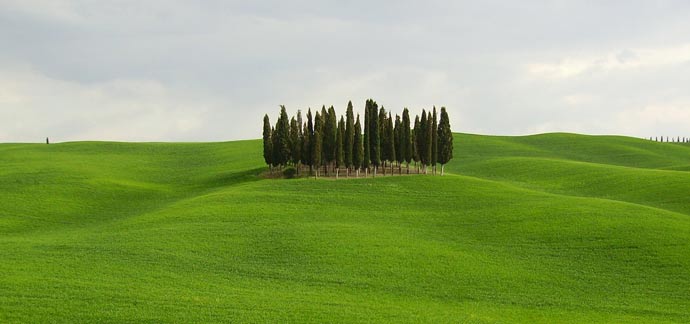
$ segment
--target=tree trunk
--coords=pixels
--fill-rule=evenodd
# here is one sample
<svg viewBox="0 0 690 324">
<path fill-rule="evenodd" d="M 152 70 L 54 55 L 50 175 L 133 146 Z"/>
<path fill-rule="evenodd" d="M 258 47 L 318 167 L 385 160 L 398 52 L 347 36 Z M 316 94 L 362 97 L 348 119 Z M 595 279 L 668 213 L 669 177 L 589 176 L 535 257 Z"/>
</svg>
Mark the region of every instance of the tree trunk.
<svg viewBox="0 0 690 324">
<path fill-rule="evenodd" d="M 335 172 L 336 180 L 339 178 L 339 168 L 337 168 Z"/>
<path fill-rule="evenodd" d="M 441 164 L 441 176 L 445 175 L 444 174 L 444 164 Z"/>
</svg>

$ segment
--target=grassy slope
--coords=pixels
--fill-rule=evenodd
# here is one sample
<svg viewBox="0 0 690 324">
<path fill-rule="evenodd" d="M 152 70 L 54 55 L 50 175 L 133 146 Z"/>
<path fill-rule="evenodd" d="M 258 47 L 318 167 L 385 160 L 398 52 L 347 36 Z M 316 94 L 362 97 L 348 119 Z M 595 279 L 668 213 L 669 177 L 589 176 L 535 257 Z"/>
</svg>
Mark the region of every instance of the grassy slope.
<svg viewBox="0 0 690 324">
<path fill-rule="evenodd" d="M 554 322 L 690 321 L 690 188 L 690 147 L 621 137 L 596 137 L 566 134 L 551 134 L 525 137 L 455 136 L 457 157 L 447 168 L 449 176 L 384 177 L 346 181 L 302 179 L 291 181 L 257 179 L 261 166 L 260 141 L 198 144 L 69 143 L 54 145 L 3 144 L 0 152 L 0 321 L 191 322 L 195 321 L 308 322 L 361 321 L 424 322 Z"/>
</svg>

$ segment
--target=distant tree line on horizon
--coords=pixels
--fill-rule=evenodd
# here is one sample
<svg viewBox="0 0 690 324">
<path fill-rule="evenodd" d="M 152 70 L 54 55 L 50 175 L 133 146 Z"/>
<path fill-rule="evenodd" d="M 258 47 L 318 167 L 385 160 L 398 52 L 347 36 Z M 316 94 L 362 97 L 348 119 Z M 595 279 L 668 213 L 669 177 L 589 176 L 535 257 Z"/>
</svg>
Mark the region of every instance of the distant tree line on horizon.
<svg viewBox="0 0 690 324">
<path fill-rule="evenodd" d="M 690 143 L 690 138 L 682 137 L 679 136 L 675 138 L 673 137 L 666 136 L 666 138 L 664 141 L 664 136 L 660 136 L 662 137 L 649 137 L 650 142 L 651 141 L 661 142 L 674 143 Z"/>
<path fill-rule="evenodd" d="M 402 168 L 405 163 L 406 174 L 410 174 L 410 163 L 414 161 L 418 173 L 428 174 L 429 170 L 436 175 L 436 164 L 441 164 L 441 176 L 444 172 L 444 167 L 453 157 L 453 139 L 448 115 L 445 107 L 440 108 L 440 119 L 434 106 L 430 112 L 422 111 L 421 116 L 416 116 L 412 127 L 408 108 L 403 109 L 402 116 L 394 116 L 370 98 L 365 104 L 363 124 L 358 113 L 355 118 L 352 102 L 348 102 L 346 114 L 338 119 L 333 105 L 327 109 L 325 105 L 313 115 L 310 108 L 306 115 L 306 122 L 302 118 L 301 111 L 289 119 L 285 106 L 280 105 L 280 116 L 273 127 L 267 113 L 263 119 L 263 157 L 271 171 L 277 168 L 281 169 L 287 166 L 294 166 L 298 172 L 307 170 L 316 177 L 320 176 L 322 169 L 324 174 L 338 177 L 341 168 L 345 168 L 348 177 L 353 170 L 358 177 L 362 169 L 367 174 L 376 175 L 380 166 L 385 176 L 387 168 L 393 174 L 396 165 L 399 175 L 403 173 Z"/>
</svg>

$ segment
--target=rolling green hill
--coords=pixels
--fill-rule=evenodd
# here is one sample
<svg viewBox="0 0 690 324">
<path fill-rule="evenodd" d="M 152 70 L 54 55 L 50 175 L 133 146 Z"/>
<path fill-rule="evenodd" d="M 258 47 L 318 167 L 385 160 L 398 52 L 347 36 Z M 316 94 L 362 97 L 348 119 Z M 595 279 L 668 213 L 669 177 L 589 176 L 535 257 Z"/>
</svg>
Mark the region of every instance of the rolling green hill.
<svg viewBox="0 0 690 324">
<path fill-rule="evenodd" d="M 448 176 L 390 176 L 351 180 L 315 179 L 278 180 L 262 179 L 261 140 L 195 144 L 82 142 L 46 145 L 30 144 L 1 144 L 0 154 L 0 322 L 115 322 L 316 322 L 478 322 L 690 322 L 690 146 L 620 137 L 549 134 L 521 137 L 455 135 L 455 159 L 446 168 Z"/>
</svg>

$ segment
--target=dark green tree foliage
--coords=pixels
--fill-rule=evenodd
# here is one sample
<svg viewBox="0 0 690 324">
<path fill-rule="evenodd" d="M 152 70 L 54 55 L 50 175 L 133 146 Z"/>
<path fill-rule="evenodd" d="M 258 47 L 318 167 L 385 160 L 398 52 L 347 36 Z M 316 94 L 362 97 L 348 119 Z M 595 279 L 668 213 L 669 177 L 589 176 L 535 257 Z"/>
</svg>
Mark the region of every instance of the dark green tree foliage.
<svg viewBox="0 0 690 324">
<path fill-rule="evenodd" d="M 453 157 L 453 138 L 450 126 L 449 118 L 447 113 L 445 107 L 441 107 L 440 118 L 438 128 L 438 161 L 441 165 L 441 175 L 443 175 L 444 169 L 444 165 L 448 163 Z"/>
<path fill-rule="evenodd" d="M 300 136 L 301 128 L 297 122 L 297 120 L 293 117 L 290 121 L 290 133 L 289 131 L 290 138 L 290 162 L 294 165 L 299 164 L 300 160 L 301 152 L 301 148 L 302 144 L 300 140 Z"/>
<path fill-rule="evenodd" d="M 270 121 L 268 115 L 266 114 L 263 119 L 263 156 L 266 164 L 271 166 L 272 162 L 273 150 L 272 148 L 271 129 Z"/>
<path fill-rule="evenodd" d="M 312 114 L 310 108 L 307 113 L 307 121 L 305 125 L 306 129 L 303 133 L 304 137 L 303 149 L 302 153 L 303 157 L 303 163 L 307 164 L 311 167 L 313 165 L 312 156 L 312 152 L 314 137 L 314 130 L 313 119 Z"/>
<path fill-rule="evenodd" d="M 378 113 L 378 106 L 376 102 L 370 99 L 369 112 L 369 119 L 370 125 L 369 125 L 370 154 L 371 163 L 377 168 L 381 163 L 381 143 Z"/>
<path fill-rule="evenodd" d="M 427 166 L 431 166 L 432 164 L 433 141 L 433 121 L 430 111 L 427 116 L 427 125 L 425 128 L 426 135 L 425 136 L 426 143 L 425 145 Z M 426 174 L 426 169 L 425 172 Z"/>
<path fill-rule="evenodd" d="M 393 119 L 392 114 L 381 107 L 372 99 L 367 99 L 365 106 L 363 124 L 358 114 L 355 122 L 352 102 L 348 103 L 346 114 L 338 119 L 333 106 L 328 109 L 324 105 L 312 120 L 312 112 L 308 109 L 306 122 L 302 122 L 301 110 L 297 112 L 296 116 L 289 119 L 285 107 L 281 105 L 280 116 L 272 128 L 268 114 L 263 117 L 263 156 L 266 163 L 272 166 L 280 166 L 295 165 L 298 171 L 304 165 L 310 168 L 325 166 L 325 171 L 346 168 L 367 168 L 373 164 L 376 168 L 383 165 L 385 175 L 388 163 L 391 163 L 391 172 L 396 161 L 401 172 L 403 162 L 407 163 L 409 174 L 409 163 L 414 160 L 419 171 L 419 161 L 424 169 L 424 173 L 428 173 L 428 167 L 432 166 L 432 172 L 436 174 L 436 164 L 441 162 L 442 174 L 444 165 L 452 158 L 452 134 L 450 128 L 448 115 L 445 107 L 441 107 L 441 119 L 437 121 L 437 111 L 435 107 L 429 112 L 422 110 L 421 116 L 415 116 L 414 127 L 410 128 L 411 119 L 407 108 L 403 109 L 402 118 L 399 114 Z M 662 139 L 665 142 L 687 142 L 685 137 Z"/>
<path fill-rule="evenodd" d="M 385 108 L 381 107 L 378 113 L 378 119 L 379 133 L 381 149 L 381 158 L 382 164 L 385 164 L 385 161 L 389 161 L 390 159 L 387 148 L 388 146 L 388 133 L 386 128 L 387 126 L 387 116 Z"/>
<path fill-rule="evenodd" d="M 337 168 L 345 167 L 344 156 L 344 146 L 345 126 L 345 122 L 342 116 L 338 124 L 336 135 L 336 156 L 335 163 Z"/>
<path fill-rule="evenodd" d="M 346 121 L 344 141 L 344 160 L 346 168 L 352 168 L 354 164 L 353 158 L 354 150 L 354 137 L 355 133 L 354 126 L 354 119 L 353 106 L 351 101 L 349 101 L 346 112 Z"/>
<path fill-rule="evenodd" d="M 317 112 L 314 119 L 314 133 L 312 145 L 312 165 L 316 168 L 316 172 L 318 176 L 318 169 L 322 163 L 322 150 L 323 138 L 321 133 L 323 128 L 322 125 L 322 119 L 319 113 Z"/>
<path fill-rule="evenodd" d="M 411 138 L 413 142 L 413 150 L 412 154 L 413 160 L 417 163 L 421 161 L 420 152 L 420 146 L 419 133 L 421 132 L 420 125 L 420 121 L 419 116 L 416 116 L 415 119 L 414 126 L 413 130 L 411 134 Z"/>
<path fill-rule="evenodd" d="M 396 115 L 394 127 L 394 144 L 396 156 L 395 159 L 398 163 L 399 167 L 403 163 L 404 159 L 404 153 L 406 146 L 402 138 L 403 133 L 402 128 L 402 123 L 399 115 Z"/>
<path fill-rule="evenodd" d="M 326 165 L 334 163 L 336 158 L 336 145 L 337 125 L 337 121 L 335 111 L 332 105 L 328 110 L 326 115 L 324 119 L 323 134 L 323 141 L 324 159 L 322 162 Z"/>
<path fill-rule="evenodd" d="M 364 150 L 362 134 L 362 129 L 360 121 L 359 114 L 356 116 L 356 121 L 354 125 L 354 129 L 353 152 L 353 164 L 357 170 L 362 166 L 364 158 Z"/>
<path fill-rule="evenodd" d="M 369 120 L 370 104 L 370 100 L 367 100 L 365 105 L 364 118 L 364 123 L 363 146 L 364 152 L 361 167 L 365 169 L 369 169 L 371 158 L 371 151 L 370 132 L 369 128 L 370 124 Z"/>
<path fill-rule="evenodd" d="M 386 145 L 385 149 L 387 158 L 391 165 L 391 173 L 392 169 L 393 163 L 396 159 L 395 143 L 395 139 L 394 128 L 391 114 L 389 113 L 387 118 L 385 120 L 386 124 L 385 125 L 386 141 Z"/>
<path fill-rule="evenodd" d="M 435 172 L 436 168 L 438 153 L 438 144 L 437 127 L 438 129 L 437 120 L 437 112 L 435 107 L 434 105 L 433 110 L 431 127 L 432 131 L 432 139 L 431 144 L 432 142 L 431 152 L 432 150 L 431 156 L 430 163 L 433 167 Z"/>
<path fill-rule="evenodd" d="M 428 159 L 426 154 L 427 148 L 426 136 L 427 120 L 427 116 L 425 110 L 423 110 L 420 120 L 419 128 L 419 132 L 417 132 L 417 137 L 419 153 L 420 161 L 423 166 L 426 166 L 428 163 Z"/>
<path fill-rule="evenodd" d="M 412 160 L 414 155 L 414 142 L 412 138 L 412 132 L 410 128 L 411 125 L 410 120 L 409 111 L 406 107 L 403 111 L 402 124 L 402 141 L 404 144 L 405 148 L 403 153 L 403 157 L 408 167 L 408 174 L 409 172 L 409 164 Z"/>
<path fill-rule="evenodd" d="M 302 164 L 307 165 L 311 165 L 310 141 L 310 137 L 308 127 L 306 123 L 302 127 L 303 129 L 301 133 L 302 134 L 301 139 L 301 155 L 300 159 Z"/>
<path fill-rule="evenodd" d="M 286 165 L 290 158 L 290 144 L 289 123 L 288 116 L 286 112 L 285 106 L 281 105 L 280 117 L 277 122 L 275 128 L 275 132 L 274 134 L 277 140 L 278 141 L 273 143 L 277 145 L 277 161 L 279 165 Z"/>
<path fill-rule="evenodd" d="M 273 167 L 276 167 L 280 165 L 280 158 L 279 141 L 277 135 L 276 137 L 276 132 L 275 127 L 271 127 L 271 131 L 272 151 L 272 159 L 271 157 Z"/>
</svg>

